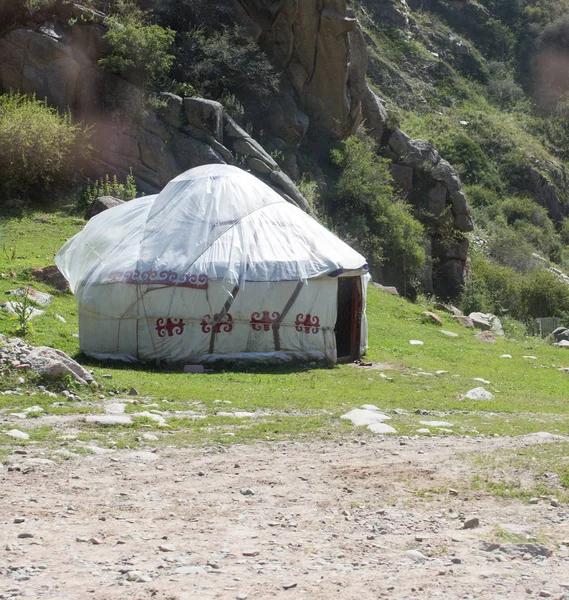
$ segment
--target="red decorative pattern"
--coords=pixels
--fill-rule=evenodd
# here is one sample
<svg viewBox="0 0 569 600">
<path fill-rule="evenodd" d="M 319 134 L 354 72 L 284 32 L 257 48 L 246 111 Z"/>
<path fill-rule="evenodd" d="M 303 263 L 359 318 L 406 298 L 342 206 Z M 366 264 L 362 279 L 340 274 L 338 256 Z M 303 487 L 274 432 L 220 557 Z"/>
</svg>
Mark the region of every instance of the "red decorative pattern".
<svg viewBox="0 0 569 600">
<path fill-rule="evenodd" d="M 171 337 L 175 334 L 180 335 L 183 333 L 185 325 L 183 319 L 160 318 L 156 320 L 156 329 L 158 336 L 162 338 L 166 336 Z"/>
<path fill-rule="evenodd" d="M 280 316 L 280 312 L 273 312 L 271 317 L 269 311 L 263 311 L 262 314 L 258 312 L 254 312 L 251 317 L 251 326 L 254 331 L 263 331 L 267 332 L 271 329 L 271 325 L 277 322 Z M 280 326 L 276 326 L 277 330 Z"/>
<path fill-rule="evenodd" d="M 201 328 L 204 333 L 210 333 L 212 329 L 212 326 L 215 326 L 215 332 L 218 333 L 223 332 L 228 333 L 232 331 L 233 327 L 233 319 L 231 315 L 227 313 L 224 321 L 219 321 L 220 315 L 216 313 L 213 318 L 208 314 L 204 316 L 200 324 Z"/>
<path fill-rule="evenodd" d="M 153 284 L 200 289 L 208 289 L 208 276 L 205 274 L 194 274 L 186 273 L 181 275 L 174 271 L 170 270 L 157 271 L 153 270 L 145 271 L 134 270 L 130 271 L 118 272 L 111 273 L 107 281 L 112 283 L 141 284 Z"/>
<path fill-rule="evenodd" d="M 317 334 L 320 327 L 320 321 L 318 316 L 313 316 L 309 314 L 305 316 L 301 313 L 299 313 L 296 318 L 295 325 L 296 325 L 295 329 L 299 332 L 304 331 L 307 335 L 308 333 Z"/>
</svg>

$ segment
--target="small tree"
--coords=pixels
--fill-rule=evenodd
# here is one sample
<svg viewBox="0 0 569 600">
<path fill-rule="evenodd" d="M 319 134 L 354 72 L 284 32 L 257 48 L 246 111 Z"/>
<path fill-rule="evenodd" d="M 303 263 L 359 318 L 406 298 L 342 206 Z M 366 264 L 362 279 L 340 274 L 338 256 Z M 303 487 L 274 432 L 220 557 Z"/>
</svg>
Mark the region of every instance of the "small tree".
<svg viewBox="0 0 569 600">
<path fill-rule="evenodd" d="M 105 71 L 127 77 L 144 88 L 151 87 L 157 84 L 161 78 L 167 75 L 171 68 L 175 57 L 169 51 L 174 41 L 175 33 L 172 29 L 160 27 L 159 25 L 145 25 L 132 21 L 124 23 L 111 19 L 109 31 L 105 34 L 104 39 L 110 44 L 110 51 L 109 55 L 100 60 L 99 64 Z"/>
<path fill-rule="evenodd" d="M 81 124 L 74 123 L 70 113 L 60 114 L 44 101 L 17 93 L 9 93 L 0 96 L 0 204 L 2 198 L 41 199 L 57 185 L 71 181 L 75 173 L 87 158 L 91 149 L 89 142 L 90 130 Z"/>
<path fill-rule="evenodd" d="M 395 191 L 389 168 L 389 160 L 377 155 L 372 140 L 350 137 L 332 152 L 332 160 L 342 171 L 332 193 L 332 218 L 340 234 L 366 255 L 373 271 L 377 274 L 384 264 L 389 267 L 390 272 L 400 274 L 401 283 L 405 284 L 418 275 L 425 262 L 425 252 L 423 246 L 423 227 L 413 216 L 410 208 Z"/>
</svg>

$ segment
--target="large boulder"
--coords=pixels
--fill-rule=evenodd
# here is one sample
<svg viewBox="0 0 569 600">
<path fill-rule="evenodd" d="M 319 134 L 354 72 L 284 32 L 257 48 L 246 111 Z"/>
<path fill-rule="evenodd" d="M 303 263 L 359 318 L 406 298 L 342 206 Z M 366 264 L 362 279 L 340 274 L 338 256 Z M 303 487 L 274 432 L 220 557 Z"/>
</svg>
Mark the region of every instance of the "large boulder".
<svg viewBox="0 0 569 600">
<path fill-rule="evenodd" d="M 32 269 L 31 276 L 36 280 L 51 286 L 60 291 L 64 292 L 69 290 L 69 284 L 63 275 L 59 270 L 56 265 L 50 265 L 45 267 Z"/>
<path fill-rule="evenodd" d="M 95 199 L 89 204 L 84 217 L 88 220 L 96 215 L 109 209 L 124 204 L 124 201 L 119 199 L 112 196 L 102 196 Z"/>
<path fill-rule="evenodd" d="M 30 364 L 32 370 L 43 376 L 50 378 L 56 378 L 70 376 L 76 381 L 84 386 L 94 381 L 92 374 L 86 370 L 62 351 L 49 347 L 41 346 L 33 349 L 28 355 L 25 360 Z"/>
</svg>

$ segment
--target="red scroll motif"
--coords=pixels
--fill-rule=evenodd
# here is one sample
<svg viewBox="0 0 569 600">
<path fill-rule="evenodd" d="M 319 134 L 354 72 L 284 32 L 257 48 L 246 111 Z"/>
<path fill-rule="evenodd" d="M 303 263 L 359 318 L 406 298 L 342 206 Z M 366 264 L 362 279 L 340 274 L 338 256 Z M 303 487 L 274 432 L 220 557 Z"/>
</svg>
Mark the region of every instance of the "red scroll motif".
<svg viewBox="0 0 569 600">
<path fill-rule="evenodd" d="M 233 327 L 233 320 L 231 315 L 227 313 L 224 321 L 218 321 L 220 314 L 215 314 L 213 318 L 208 314 L 203 317 L 201 323 L 200 323 L 202 331 L 205 333 L 210 333 L 212 329 L 212 326 L 215 326 L 215 332 L 217 333 L 224 332 L 228 333 L 232 331 Z"/>
<path fill-rule="evenodd" d="M 319 317 L 308 314 L 304 317 L 303 313 L 299 313 L 296 318 L 295 324 L 297 332 L 302 332 L 303 330 L 306 334 L 310 333 L 317 334 L 320 328 L 320 324 Z"/>
<path fill-rule="evenodd" d="M 160 318 L 156 320 L 156 329 L 158 336 L 162 338 L 166 336 L 171 337 L 175 334 L 180 335 L 183 333 L 185 325 L 183 319 L 169 319 Z"/>
<path fill-rule="evenodd" d="M 208 276 L 204 274 L 179 273 L 171 270 L 164 270 L 160 271 L 150 270 L 145 271 L 133 270 L 132 271 L 114 272 L 109 275 L 108 282 L 112 282 L 143 285 L 149 285 L 153 284 L 177 287 L 184 287 L 196 289 L 208 289 Z"/>
<path fill-rule="evenodd" d="M 271 329 L 271 325 L 277 322 L 280 316 L 280 312 L 273 312 L 271 317 L 269 311 L 263 311 L 262 314 L 258 312 L 254 312 L 251 317 L 251 326 L 254 331 L 263 331 L 267 332 Z M 277 325 L 277 330 L 279 327 Z"/>
</svg>

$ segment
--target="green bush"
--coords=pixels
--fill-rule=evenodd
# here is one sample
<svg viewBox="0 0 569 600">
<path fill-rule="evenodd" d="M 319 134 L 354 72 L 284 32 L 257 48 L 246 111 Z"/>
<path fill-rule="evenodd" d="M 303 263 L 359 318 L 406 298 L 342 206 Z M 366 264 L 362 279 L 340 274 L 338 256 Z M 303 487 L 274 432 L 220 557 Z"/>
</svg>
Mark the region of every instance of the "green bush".
<svg viewBox="0 0 569 600">
<path fill-rule="evenodd" d="M 502 265 L 509 267 L 523 273 L 530 271 L 533 267 L 532 255 L 533 248 L 520 233 L 510 228 L 504 228 L 495 232 L 488 244 L 488 253 L 491 258 Z"/>
<path fill-rule="evenodd" d="M 116 175 L 110 177 L 108 174 L 103 177 L 96 179 L 94 182 L 89 179 L 87 185 L 85 185 L 81 193 L 77 206 L 79 210 L 83 210 L 95 199 L 101 196 L 111 196 L 126 201 L 134 199 L 137 195 L 136 183 L 131 171 L 126 178 L 125 183 L 120 183 Z"/>
<path fill-rule="evenodd" d="M 144 25 L 133 20 L 129 22 L 123 23 L 116 20 L 110 20 L 110 28 L 104 37 L 110 47 L 110 53 L 98 62 L 104 71 L 120 75 L 130 80 L 144 88 L 157 86 L 161 80 L 168 75 L 173 63 L 175 56 L 168 53 L 174 42 L 175 31 L 163 28 L 158 25 Z"/>
<path fill-rule="evenodd" d="M 222 30 L 233 25 L 234 19 L 232 0 L 217 0 L 213 2 L 209 0 L 163 0 L 156 6 L 155 13 L 161 24 L 179 31 L 187 31 L 196 27 L 201 27 L 210 30 Z"/>
<path fill-rule="evenodd" d="M 461 299 L 461 305 L 465 313 L 476 311 L 491 312 L 498 315 L 506 314 L 511 318 L 528 323 L 534 318 L 556 316 L 565 319 L 569 318 L 569 286 L 548 270 L 537 270 L 524 274 L 510 267 L 499 265 L 478 254 L 473 257 L 471 263 L 471 278 L 467 283 Z"/>
<path fill-rule="evenodd" d="M 278 90 L 280 75 L 274 68 L 255 42 L 250 39 L 244 31 L 237 27 L 233 27 L 220 31 L 207 31 L 203 28 L 196 28 L 181 36 L 177 57 L 176 80 L 192 83 L 204 96 L 214 99 L 218 99 L 224 96 L 233 95 L 241 102 L 267 98 Z"/>
<path fill-rule="evenodd" d="M 10 199 L 24 201 L 43 200 L 60 185 L 70 183 L 76 172 L 87 158 L 91 149 L 89 142 L 90 130 L 81 124 L 74 123 L 69 112 L 62 115 L 44 101 L 16 93 L 11 93 L 0 96 L 0 201 Z"/>
<path fill-rule="evenodd" d="M 486 87 L 489 99 L 503 110 L 510 110 L 521 106 L 526 100 L 526 96 L 523 90 L 515 81 L 512 67 L 502 62 L 492 61 L 488 66 L 489 73 L 488 80 Z M 523 105 L 524 110 L 529 110 L 527 103 Z"/>
<path fill-rule="evenodd" d="M 389 168 L 389 161 L 377 155 L 372 140 L 350 137 L 339 148 L 332 151 L 332 162 L 342 170 L 332 193 L 332 220 L 340 234 L 365 255 L 375 276 L 381 278 L 382 267 L 387 266 L 390 272 L 400 274 L 403 284 L 410 282 L 417 276 L 424 264 L 425 254 L 422 244 L 424 232 L 421 224 L 414 218 L 408 205 L 396 194 Z"/>
<path fill-rule="evenodd" d="M 564 322 L 569 318 L 569 286 L 555 275 L 548 271 L 543 270 L 532 273 L 530 277 L 524 279 L 521 286 L 520 296 L 521 302 L 520 311 L 523 315 L 527 315 L 534 318 L 556 316 L 561 317 Z"/>
<path fill-rule="evenodd" d="M 489 312 L 499 315 L 507 313 L 516 318 L 520 318 L 521 314 L 520 307 L 520 289 L 522 276 L 511 267 L 495 264 L 482 255 L 474 255 L 471 262 L 471 277 L 467 282 L 461 300 L 461 305 L 465 313 L 476 311 Z"/>
</svg>

